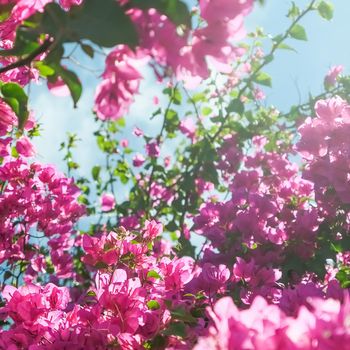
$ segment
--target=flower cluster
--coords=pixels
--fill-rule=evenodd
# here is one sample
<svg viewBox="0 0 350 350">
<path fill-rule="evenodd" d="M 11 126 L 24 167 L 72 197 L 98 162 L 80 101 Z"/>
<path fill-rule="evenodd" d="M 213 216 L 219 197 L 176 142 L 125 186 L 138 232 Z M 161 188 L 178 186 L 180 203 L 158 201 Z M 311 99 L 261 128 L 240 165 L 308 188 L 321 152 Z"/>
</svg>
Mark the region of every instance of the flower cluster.
<svg viewBox="0 0 350 350">
<path fill-rule="evenodd" d="M 233 349 L 286 349 L 294 350 L 301 349 L 305 350 L 312 349 L 333 349 L 338 348 L 347 349 L 350 335 L 349 319 L 350 309 L 348 294 L 343 304 L 333 299 L 324 300 L 317 298 L 310 298 L 310 307 L 300 307 L 297 317 L 288 317 L 276 305 L 269 305 L 262 297 L 257 297 L 249 309 L 239 311 L 230 297 L 221 298 L 208 312 L 213 324 L 209 327 L 207 335 L 199 338 L 198 344 L 194 348 L 195 350 L 210 349 L 220 350 Z"/>
<path fill-rule="evenodd" d="M 244 34 L 243 19 L 250 11 L 252 7 L 252 0 L 238 1 L 200 1 L 199 14 L 199 20 L 206 24 L 194 30 L 186 30 L 180 35 L 175 24 L 168 19 L 164 14 L 160 14 L 155 8 L 145 11 L 138 9 L 131 9 L 128 13 L 133 22 L 136 26 L 140 37 L 140 42 L 137 55 L 124 46 L 116 47 L 106 60 L 106 69 L 103 75 L 104 80 L 97 89 L 95 103 L 97 115 L 102 120 L 119 118 L 124 116 L 133 100 L 134 96 L 138 91 L 141 75 L 137 67 L 148 59 L 159 78 L 169 75 L 169 71 L 178 79 L 184 81 L 186 86 L 190 88 L 197 86 L 200 81 L 209 77 L 209 63 L 214 64 L 218 71 L 231 72 L 231 62 L 243 54 L 245 50 L 232 46 L 232 40 L 240 40 Z M 166 70 L 162 75 L 161 70 Z"/>
<path fill-rule="evenodd" d="M 308 118 L 305 122 L 299 129 L 301 138 L 297 145 L 297 149 L 305 159 L 307 163 L 304 173 L 304 177 L 312 181 L 315 185 L 316 198 L 329 215 L 334 215 L 335 210 L 342 204 L 346 204 L 350 202 L 349 180 L 350 167 L 349 169 L 349 146 L 347 135 L 350 129 L 350 117 L 349 119 L 350 106 L 341 98 L 336 96 L 327 100 L 319 100 L 315 106 L 316 118 Z"/>
<path fill-rule="evenodd" d="M 88 291 L 83 293 L 74 302 L 67 287 L 57 287 L 50 283 L 43 287 L 31 284 L 17 288 L 7 286 L 3 292 L 3 297 L 8 303 L 0 310 L 5 319 L 9 316 L 13 322 L 12 329 L 0 331 L 0 343 L 2 347 L 20 346 L 28 348 L 35 345 L 41 349 L 57 349 L 67 346 L 80 347 L 83 343 L 85 349 L 104 349 L 110 346 L 119 345 L 121 349 L 142 349 L 146 342 L 153 339 L 155 335 L 164 331 L 169 324 L 177 321 L 178 313 L 189 312 L 190 303 L 186 302 L 185 287 L 192 280 L 194 261 L 189 258 L 173 258 L 173 252 L 163 240 L 156 240 L 162 232 L 162 226 L 154 221 L 148 221 L 140 234 L 132 234 L 123 229 L 116 232 L 104 233 L 99 237 L 83 236 L 83 246 L 86 253 L 83 259 L 84 263 L 92 269 L 94 280 Z M 177 344 L 179 339 L 174 337 L 168 341 Z"/>
<path fill-rule="evenodd" d="M 33 262 L 28 267 L 31 275 L 35 275 L 42 270 L 37 266 L 43 258 L 39 245 L 46 244 L 50 247 L 52 261 L 55 267 L 57 276 L 64 278 L 71 275 L 68 264 L 71 259 L 68 253 L 74 242 L 72 239 L 73 225 L 84 213 L 84 207 L 76 201 L 80 191 L 71 180 L 60 174 L 51 166 L 45 166 L 35 163 L 29 164 L 22 158 L 14 159 L 8 158 L 0 167 L 0 180 L 2 184 L 2 192 L 0 196 L 0 205 L 1 209 L 0 222 L 1 239 L 0 260 L 2 264 L 5 260 L 11 263 L 22 260 Z"/>
<path fill-rule="evenodd" d="M 272 349 L 299 350 L 349 348 L 350 332 L 349 288 L 350 284 L 350 149 L 348 138 L 350 132 L 349 77 L 342 76 L 342 65 L 331 68 L 324 81 L 326 92 L 312 102 L 300 105 L 281 118 L 275 108 L 261 105 L 266 95 L 257 85 L 271 85 L 270 76 L 262 70 L 272 59 L 278 48 L 293 48 L 283 42 L 287 38 L 303 38 L 303 28 L 297 22 L 308 12 L 317 8 L 323 17 L 329 17 L 332 9 L 327 2 L 313 2 L 303 13 L 294 3 L 289 15 L 293 22 L 285 34 L 273 38 L 271 51 L 265 57 L 260 39 L 267 38 L 260 29 L 250 35 L 253 44 L 234 44 L 244 34 L 243 21 L 252 8 L 253 0 L 200 0 L 185 22 L 180 10 L 174 14 L 173 1 L 154 2 L 156 9 L 136 0 L 100 1 L 84 0 L 0 0 L 5 10 L 0 27 L 1 49 L 13 51 L 2 53 L 0 83 L 0 275 L 2 279 L 0 309 L 0 349 L 50 350 L 55 349 L 119 349 L 123 350 L 176 349 Z M 106 158 L 91 169 L 91 176 L 78 174 L 73 154 L 76 138 L 71 136 L 61 146 L 70 176 L 60 173 L 54 166 L 41 164 L 34 159 L 36 152 L 31 140 L 40 130 L 27 106 L 27 97 L 22 87 L 41 76 L 47 79 L 50 90 L 59 96 L 71 92 L 75 105 L 81 93 L 81 81 L 61 60 L 70 60 L 78 47 L 91 57 L 97 52 L 105 57 L 105 66 L 95 96 L 94 110 L 99 128 L 95 133 L 99 149 Z M 139 90 L 146 63 L 152 68 L 159 81 L 169 80 L 163 94 L 169 99 L 165 110 L 158 95 L 152 98 L 156 108 L 151 117 L 164 116 L 158 134 L 135 127 L 133 133 L 138 149 L 121 133 L 125 123 L 123 119 Z M 86 29 L 86 19 L 99 10 L 97 5 L 116 13 L 129 29 L 131 39 L 108 37 Z M 212 66 L 220 74 L 204 89 L 193 94 L 188 90 L 209 77 Z M 66 43 L 77 43 L 70 54 L 65 53 Z M 300 122 L 300 113 L 316 114 Z M 127 188 L 126 196 L 115 188 L 120 184 Z M 168 153 L 172 142 L 178 143 L 174 152 Z M 51 30 L 58 24 L 64 24 L 62 31 Z"/>
</svg>

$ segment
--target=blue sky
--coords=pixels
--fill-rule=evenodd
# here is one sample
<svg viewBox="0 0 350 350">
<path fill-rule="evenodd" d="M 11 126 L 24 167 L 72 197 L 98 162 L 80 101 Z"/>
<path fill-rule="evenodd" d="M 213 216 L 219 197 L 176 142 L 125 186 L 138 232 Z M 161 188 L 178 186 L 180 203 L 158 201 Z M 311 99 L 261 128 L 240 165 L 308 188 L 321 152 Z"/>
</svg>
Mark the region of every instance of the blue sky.
<svg viewBox="0 0 350 350">
<path fill-rule="evenodd" d="M 350 32 L 350 0 L 334 0 L 335 8 L 334 19 L 330 22 L 325 21 L 315 13 L 309 14 L 302 22 L 307 31 L 308 42 L 290 40 L 290 44 L 298 51 L 297 53 L 281 50 L 277 53 L 274 61 L 265 69 L 273 78 L 273 89 L 264 89 L 267 96 L 267 102 L 274 105 L 282 111 L 288 110 L 290 105 L 306 99 L 309 91 L 315 94 L 319 93 L 322 89 L 323 78 L 330 66 L 337 64 L 343 64 L 347 73 L 347 66 L 350 61 L 350 49 L 348 43 L 348 36 Z M 80 172 L 84 174 L 90 170 L 92 166 L 100 161 L 92 132 L 96 129 L 93 116 L 91 112 L 95 87 L 98 82 L 98 74 L 84 71 L 80 71 L 80 77 L 83 81 L 84 89 L 83 96 L 78 105 L 78 109 L 73 110 L 70 98 L 61 98 L 53 96 L 48 92 L 45 86 L 34 86 L 31 90 L 31 106 L 43 127 L 42 137 L 38 138 L 35 142 L 38 152 L 38 158 L 40 162 L 56 164 L 61 170 L 65 170 L 62 160 L 62 154 L 58 152 L 60 143 L 65 139 L 66 132 L 76 132 L 82 140 L 79 144 L 76 155 L 79 162 L 82 166 Z M 262 27 L 273 36 L 283 32 L 290 22 L 285 16 L 291 3 L 287 0 L 267 0 L 267 4 L 263 7 L 257 6 L 246 22 L 248 30 L 252 30 L 257 26 Z M 152 102 L 153 95 L 161 97 L 162 86 L 157 84 L 149 71 L 144 71 L 145 80 L 141 86 L 140 93 L 126 119 L 129 126 L 128 130 L 135 125 L 152 131 L 157 125 L 149 122 L 147 112 L 154 109 Z M 92 69 L 103 69 L 103 60 L 98 58 L 94 60 Z M 91 61 L 86 57 L 78 55 L 79 60 L 86 65 L 91 65 Z M 296 4 L 301 7 L 305 6 L 309 1 L 297 0 Z"/>
<path fill-rule="evenodd" d="M 340 64 L 344 65 L 345 72 L 349 73 L 348 66 L 350 62 L 350 47 L 348 43 L 348 36 L 350 32 L 350 23 L 349 19 L 350 9 L 350 0 L 332 0 L 335 9 L 333 20 L 329 22 L 323 19 L 315 12 L 306 16 L 301 23 L 306 29 L 308 38 L 307 42 L 290 39 L 289 43 L 298 51 L 297 53 L 281 50 L 276 54 L 275 59 L 266 70 L 273 78 L 273 86 L 271 90 L 266 89 L 268 102 L 283 110 L 287 110 L 291 104 L 299 102 L 299 97 L 303 102 L 307 97 L 309 92 L 316 94 L 321 92 L 323 87 L 323 78 L 331 65 Z M 265 7 L 257 7 L 247 21 L 248 30 L 258 26 L 264 27 L 266 33 L 274 35 L 283 32 L 291 22 L 285 15 L 288 11 L 291 1 L 287 0 L 267 0 Z M 310 1 L 296 0 L 295 3 L 303 9 Z"/>
</svg>

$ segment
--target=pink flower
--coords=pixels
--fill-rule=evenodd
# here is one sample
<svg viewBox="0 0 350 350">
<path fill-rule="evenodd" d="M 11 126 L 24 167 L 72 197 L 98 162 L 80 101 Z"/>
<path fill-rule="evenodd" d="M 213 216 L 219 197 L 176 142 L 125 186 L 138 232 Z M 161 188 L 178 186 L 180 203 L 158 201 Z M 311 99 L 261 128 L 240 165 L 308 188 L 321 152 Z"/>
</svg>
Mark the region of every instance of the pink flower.
<svg viewBox="0 0 350 350">
<path fill-rule="evenodd" d="M 16 149 L 19 154 L 25 157 L 32 157 L 35 155 L 35 151 L 34 147 L 28 137 L 24 136 L 23 136 L 17 141 L 16 145 Z"/>
<path fill-rule="evenodd" d="M 120 118 L 127 113 L 128 108 L 131 102 L 131 97 L 129 94 L 127 99 L 122 100 L 123 96 L 121 95 L 119 90 L 116 86 L 117 82 L 113 79 L 104 79 L 96 89 L 95 102 L 95 110 L 99 119 L 104 120 L 115 120 Z"/>
<path fill-rule="evenodd" d="M 133 132 L 133 133 L 135 136 L 140 137 L 144 135 L 143 131 L 139 128 L 138 127 L 134 127 Z"/>
<path fill-rule="evenodd" d="M 127 139 L 124 139 L 120 140 L 120 143 L 121 147 L 125 148 L 128 147 L 128 140 Z"/>
<path fill-rule="evenodd" d="M 226 21 L 229 19 L 233 19 L 238 16 L 246 15 L 252 10 L 253 0 L 236 0 L 232 1 L 228 0 L 199 0 L 200 7 L 200 11 L 201 17 L 209 23 L 214 23 L 218 21 Z"/>
<path fill-rule="evenodd" d="M 192 118 L 189 117 L 182 120 L 179 125 L 179 130 L 185 135 L 192 140 L 192 143 L 195 139 L 196 125 Z"/>
<path fill-rule="evenodd" d="M 203 265 L 202 272 L 202 276 L 203 280 L 207 286 L 207 288 L 214 292 L 218 289 L 222 287 L 227 282 L 230 277 L 230 272 L 228 268 L 223 264 L 218 265 L 220 266 L 216 266 L 210 263 L 206 263 Z"/>
<path fill-rule="evenodd" d="M 2 295 L 7 301 L 6 310 L 15 322 L 23 322 L 29 326 L 38 319 L 37 318 L 45 312 L 45 305 L 43 297 L 40 293 L 40 287 L 33 285 L 29 285 L 27 286 L 23 286 L 17 289 L 11 286 L 5 286 Z"/>
<path fill-rule="evenodd" d="M 113 210 L 116 204 L 114 195 L 109 193 L 103 193 L 101 197 L 101 209 L 102 211 L 107 212 Z"/>
<path fill-rule="evenodd" d="M 121 226 L 127 228 L 125 229 L 133 230 L 139 228 L 140 226 L 139 221 L 140 223 L 140 217 L 135 215 L 131 215 L 129 216 L 125 216 L 120 219 L 120 224 Z"/>
<path fill-rule="evenodd" d="M 326 77 L 325 78 L 325 85 L 332 86 L 336 84 L 338 76 L 342 73 L 344 67 L 342 65 L 338 65 L 330 68 L 330 69 L 327 73 Z"/>
<path fill-rule="evenodd" d="M 143 233 L 143 237 L 146 239 L 152 240 L 156 238 L 158 236 L 162 234 L 163 230 L 163 226 L 162 224 L 157 222 L 154 220 L 148 221 L 150 220 L 146 220 L 145 223 L 145 228 Z"/>
<path fill-rule="evenodd" d="M 54 82 L 47 81 L 47 85 L 51 93 L 56 96 L 63 97 L 70 96 L 70 91 L 68 87 L 60 77 Z"/>
<path fill-rule="evenodd" d="M 6 134 L 6 132 L 10 131 L 17 122 L 17 118 L 15 114 L 12 110 L 10 106 L 2 100 L 0 98 L 0 136 L 2 136 Z"/>
<path fill-rule="evenodd" d="M 171 161 L 171 156 L 167 156 L 165 157 L 164 158 L 164 166 L 167 167 L 170 165 Z"/>
<path fill-rule="evenodd" d="M 95 108 L 98 118 L 105 120 L 116 120 L 122 117 L 127 113 L 136 93 L 138 92 L 141 76 L 139 72 L 135 67 L 135 63 L 138 58 L 132 50 L 125 45 L 119 45 L 106 57 L 106 68 L 103 74 L 104 79 L 97 88 L 95 96 Z"/>
<path fill-rule="evenodd" d="M 139 167 L 142 166 L 145 161 L 145 159 L 143 155 L 138 153 L 139 154 L 136 154 L 133 158 L 133 164 L 135 167 Z"/>
<path fill-rule="evenodd" d="M 150 312 L 146 312 L 143 317 L 143 324 L 141 324 L 141 334 L 149 338 L 155 335 L 159 329 L 160 324 L 160 320 L 159 316 L 155 314 Z"/>
<path fill-rule="evenodd" d="M 254 98 L 256 101 L 260 101 L 265 99 L 266 97 L 266 96 L 263 90 L 257 87 L 254 90 Z"/>
<path fill-rule="evenodd" d="M 9 155 L 11 151 L 10 147 L 11 141 L 12 143 L 12 138 L 10 137 L 6 137 L 8 138 L 4 138 L 0 139 L 0 157 L 5 157 Z"/>
<path fill-rule="evenodd" d="M 147 155 L 150 157 L 159 157 L 160 153 L 160 150 L 159 145 L 157 141 L 151 141 L 153 142 L 149 142 L 146 146 Z"/>
<path fill-rule="evenodd" d="M 67 306 L 70 299 L 69 291 L 67 287 L 58 287 L 52 283 L 48 283 L 43 289 L 43 293 L 47 300 L 50 308 L 55 309 L 65 310 Z"/>
<path fill-rule="evenodd" d="M 214 186 L 215 187 L 213 183 L 206 181 L 200 178 L 197 178 L 195 181 L 196 189 L 199 195 L 201 195 L 206 191 L 210 191 L 214 190 Z"/>
<path fill-rule="evenodd" d="M 29 115 L 27 120 L 24 126 L 25 131 L 26 130 L 30 130 L 33 129 L 36 125 L 36 121 L 34 116 L 32 112 L 29 112 Z"/>
<path fill-rule="evenodd" d="M 82 4 L 83 0 L 59 0 L 60 5 L 65 9 L 68 10 L 73 6 L 77 6 Z"/>
</svg>

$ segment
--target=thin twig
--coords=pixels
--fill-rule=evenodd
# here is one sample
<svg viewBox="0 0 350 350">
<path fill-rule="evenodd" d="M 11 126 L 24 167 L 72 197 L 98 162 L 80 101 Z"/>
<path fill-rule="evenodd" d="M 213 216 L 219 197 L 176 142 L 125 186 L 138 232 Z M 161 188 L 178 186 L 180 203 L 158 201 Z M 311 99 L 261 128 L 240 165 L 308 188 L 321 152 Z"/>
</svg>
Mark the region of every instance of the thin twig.
<svg viewBox="0 0 350 350">
<path fill-rule="evenodd" d="M 20 59 L 15 62 L 1 68 L 0 69 L 0 74 L 14 69 L 17 68 L 28 65 L 39 55 L 47 51 L 53 43 L 54 42 L 52 38 L 51 38 L 44 40 L 43 44 L 36 49 L 31 53 L 29 54 L 24 58 Z"/>
</svg>

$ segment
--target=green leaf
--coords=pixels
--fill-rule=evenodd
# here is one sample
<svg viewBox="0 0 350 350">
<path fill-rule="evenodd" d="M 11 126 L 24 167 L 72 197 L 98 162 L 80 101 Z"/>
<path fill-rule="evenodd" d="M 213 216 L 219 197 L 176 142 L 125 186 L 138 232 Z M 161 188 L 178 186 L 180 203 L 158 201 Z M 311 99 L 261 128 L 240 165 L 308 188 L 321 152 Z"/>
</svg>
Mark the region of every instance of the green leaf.
<svg viewBox="0 0 350 350">
<path fill-rule="evenodd" d="M 197 319 L 190 314 L 187 310 L 181 307 L 178 308 L 171 311 L 171 315 L 173 319 L 179 320 L 190 323 L 196 323 L 197 321 Z"/>
<path fill-rule="evenodd" d="M 173 220 L 169 222 L 165 227 L 167 231 L 172 232 L 177 230 L 178 229 L 178 225 L 176 224 L 174 220 Z"/>
<path fill-rule="evenodd" d="M 172 93 L 172 97 L 174 104 L 179 105 L 181 104 L 182 100 L 182 96 L 180 90 L 178 88 L 174 88 Z"/>
<path fill-rule="evenodd" d="M 95 181 L 98 181 L 101 169 L 101 167 L 99 166 L 94 166 L 92 169 L 91 174 L 92 172 L 92 176 Z"/>
<path fill-rule="evenodd" d="M 178 336 L 184 338 L 186 335 L 186 329 L 184 324 L 179 322 L 175 322 L 177 323 L 170 323 L 168 327 L 164 330 L 163 334 L 166 335 L 171 335 Z"/>
<path fill-rule="evenodd" d="M 108 268 L 108 266 L 105 262 L 99 261 L 93 266 L 97 269 L 100 270 L 100 269 L 104 269 Z"/>
<path fill-rule="evenodd" d="M 202 102 L 206 100 L 206 96 L 205 94 L 201 92 L 201 93 L 194 94 L 192 97 L 192 101 L 195 102 Z"/>
<path fill-rule="evenodd" d="M 172 133 L 176 131 L 178 127 L 179 123 L 179 119 L 178 114 L 175 110 L 171 109 L 170 108 L 167 112 L 165 116 L 165 129 L 168 133 Z"/>
<path fill-rule="evenodd" d="M 6 20 L 10 16 L 13 5 L 14 4 L 12 4 L 8 2 L 6 3 L 5 1 L 5 3 L 0 5 L 0 22 L 2 22 Z"/>
<path fill-rule="evenodd" d="M 7 272 L 6 270 L 3 276 L 3 280 L 5 281 L 12 277 L 13 276 L 12 272 L 7 270 Z"/>
<path fill-rule="evenodd" d="M 295 2 L 292 2 L 292 5 L 288 12 L 287 17 L 291 18 L 295 18 L 300 15 L 300 10 L 298 6 L 296 6 Z"/>
<path fill-rule="evenodd" d="M 77 103 L 79 100 L 81 96 L 82 92 L 82 85 L 76 74 L 74 72 L 67 69 L 60 65 L 55 65 L 54 68 L 56 72 L 62 79 L 67 86 L 69 90 L 74 103 L 74 108 L 78 107 L 77 106 Z"/>
<path fill-rule="evenodd" d="M 50 66 L 46 64 L 42 61 L 37 61 L 39 62 L 35 62 L 35 67 L 38 69 L 41 76 L 46 77 L 51 76 L 55 74 L 55 70 Z"/>
<path fill-rule="evenodd" d="M 124 127 L 126 126 L 126 122 L 124 118 L 120 118 L 114 122 L 120 127 Z"/>
<path fill-rule="evenodd" d="M 148 270 L 147 277 L 148 278 L 162 279 L 161 278 L 161 277 L 156 271 L 152 270 L 150 270 L 149 272 Z"/>
<path fill-rule="evenodd" d="M 84 52 L 91 58 L 95 57 L 94 56 L 94 48 L 93 50 L 92 46 L 85 44 L 81 44 L 81 47 Z"/>
<path fill-rule="evenodd" d="M 27 108 L 28 98 L 23 89 L 19 84 L 15 83 L 7 83 L 1 86 L 1 93 L 5 102 L 9 105 L 17 116 L 18 120 L 18 129 L 22 130 L 28 118 L 29 113 Z"/>
<path fill-rule="evenodd" d="M 349 288 L 350 286 L 350 271 L 348 267 L 343 267 L 338 271 L 336 275 L 336 279 L 339 281 L 342 288 Z"/>
<path fill-rule="evenodd" d="M 291 29 L 289 33 L 291 37 L 298 40 L 302 40 L 307 41 L 307 37 L 306 32 L 304 28 L 304 27 L 299 24 L 295 24 Z"/>
<path fill-rule="evenodd" d="M 89 290 L 91 291 L 88 291 L 87 296 L 94 297 L 96 296 L 96 294 L 93 290 Z"/>
<path fill-rule="evenodd" d="M 155 300 L 151 300 L 147 302 L 147 307 L 151 310 L 158 310 L 160 308 L 160 304 Z"/>
<path fill-rule="evenodd" d="M 51 65 L 59 65 L 63 55 L 64 55 L 64 49 L 62 45 L 57 45 L 59 46 L 54 47 L 47 55 L 44 61 L 45 63 L 51 67 L 53 66 Z"/>
<path fill-rule="evenodd" d="M 67 163 L 69 169 L 77 169 L 79 168 L 79 164 L 77 164 L 77 163 L 73 161 L 69 161 L 68 164 Z"/>
<path fill-rule="evenodd" d="M 89 40 L 98 45 L 106 47 L 113 47 L 118 44 L 127 44 L 133 47 L 137 45 L 138 39 L 136 30 L 130 18 L 126 15 L 124 10 L 116 0 L 84 0 L 83 5 L 82 6 L 74 7 L 69 13 L 68 29 L 67 29 L 70 40 L 75 41 L 85 39 Z"/>
<path fill-rule="evenodd" d="M 240 115 L 242 115 L 244 112 L 244 105 L 240 99 L 236 98 L 237 99 L 232 100 L 229 104 L 226 110 L 227 110 L 227 113 L 237 113 Z"/>
<path fill-rule="evenodd" d="M 329 21 L 330 20 L 333 18 L 334 7 L 333 4 L 327 1 L 321 1 L 317 8 L 318 12 L 322 18 L 323 18 Z"/>
<path fill-rule="evenodd" d="M 264 72 L 259 72 L 254 78 L 253 80 L 257 83 L 261 85 L 267 86 L 270 87 L 272 86 L 272 81 L 271 76 Z"/>
<path fill-rule="evenodd" d="M 178 256 L 189 256 L 194 258 L 195 256 L 195 248 L 191 243 L 189 240 L 182 236 L 178 239 L 178 241 L 180 248 L 179 253 L 178 251 Z"/>
<path fill-rule="evenodd" d="M 69 19 L 69 13 L 65 11 L 56 3 L 49 3 L 44 7 L 44 11 L 41 17 L 41 20 L 37 28 L 39 32 L 48 34 L 56 39 L 56 44 L 58 37 L 62 41 L 67 40 L 67 36 L 69 32 L 69 27 L 68 23 Z M 35 15 L 30 18 L 31 20 Z"/>
<path fill-rule="evenodd" d="M 204 115 L 202 116 L 207 116 L 211 114 L 212 112 L 212 108 L 208 107 L 210 106 L 206 106 L 202 108 L 201 113 Z"/>
<path fill-rule="evenodd" d="M 34 41 L 27 39 L 23 33 L 23 29 L 19 29 L 16 34 L 16 39 L 13 48 L 12 48 L 8 50 L 0 50 L 0 56 L 22 56 L 30 54 L 34 51 L 40 46 L 38 42 L 35 39 Z"/>
<path fill-rule="evenodd" d="M 289 50 L 295 52 L 297 52 L 294 48 L 282 42 L 283 43 L 280 43 L 277 47 L 278 49 Z"/>
<path fill-rule="evenodd" d="M 177 25 L 184 25 L 190 27 L 191 23 L 191 18 L 189 10 L 187 6 L 184 2 L 177 0 L 147 0 L 149 1 L 141 0 L 131 0 L 130 2 L 133 7 L 137 7 L 143 9 L 154 8 L 166 15 L 169 19 Z"/>
</svg>

